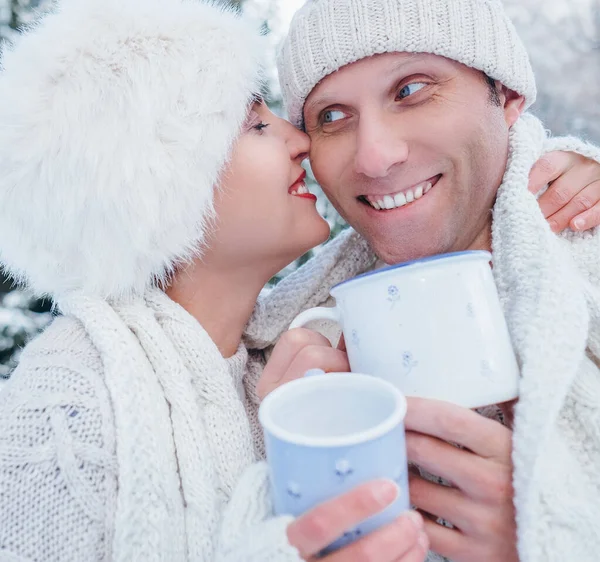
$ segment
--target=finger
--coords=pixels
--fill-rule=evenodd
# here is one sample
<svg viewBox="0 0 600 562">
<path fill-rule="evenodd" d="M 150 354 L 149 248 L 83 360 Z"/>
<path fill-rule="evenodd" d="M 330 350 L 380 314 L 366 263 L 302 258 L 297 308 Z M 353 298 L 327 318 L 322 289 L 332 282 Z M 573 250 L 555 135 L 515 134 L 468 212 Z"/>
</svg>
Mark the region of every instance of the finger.
<svg viewBox="0 0 600 562">
<path fill-rule="evenodd" d="M 337 348 L 338 349 L 345 352 L 347 351 L 344 335 L 342 334 L 338 343 Z"/>
<path fill-rule="evenodd" d="M 477 541 L 455 529 L 451 529 L 438 524 L 425 521 L 425 531 L 429 539 L 431 550 L 450 560 L 463 560 L 476 561 L 499 560 L 506 561 L 518 560 L 518 554 L 516 548 L 516 536 L 514 532 L 507 533 L 493 539 L 488 538 Z"/>
<path fill-rule="evenodd" d="M 550 185 L 549 189 L 537 200 L 543 215 L 547 219 L 568 205 L 575 196 L 583 189 L 587 186 L 580 178 L 578 181 L 573 177 L 574 172 L 570 171 Z"/>
<path fill-rule="evenodd" d="M 399 558 L 398 558 L 393 562 L 425 562 L 428 556 L 429 546 L 429 540 L 426 534 L 422 534 L 419 540 L 419 544 L 412 549 L 407 553 Z"/>
<path fill-rule="evenodd" d="M 471 499 L 466 496 L 459 490 L 431 482 L 416 476 L 409 476 L 409 485 L 411 504 L 428 515 L 424 518 L 434 522 L 440 518 L 446 520 L 454 526 L 468 533 L 472 533 L 476 527 L 476 523 L 482 513 L 482 508 Z"/>
<path fill-rule="evenodd" d="M 482 457 L 503 459 L 510 455 L 512 450 L 512 432 L 498 422 L 484 417 L 471 410 L 446 402 L 435 400 L 407 397 L 408 408 L 405 423 L 406 429 L 412 431 L 432 436 L 445 441 L 458 444 Z"/>
<path fill-rule="evenodd" d="M 450 560 L 484 560 L 484 558 L 477 558 L 474 554 L 472 545 L 469 543 L 468 538 L 459 531 L 455 529 L 451 529 L 429 521 L 424 521 L 425 532 L 429 540 L 430 549 L 440 555 Z"/>
<path fill-rule="evenodd" d="M 307 371 L 314 369 L 321 369 L 327 373 L 338 372 L 349 372 L 350 368 L 347 356 L 345 352 L 329 347 L 325 347 L 321 345 L 310 345 L 298 351 L 287 370 L 283 372 L 276 370 L 275 365 L 268 365 L 264 370 L 260 380 L 257 386 L 257 392 L 259 397 L 263 398 L 279 387 L 287 383 L 301 378 L 305 375 Z"/>
<path fill-rule="evenodd" d="M 539 160 L 534 165 L 531 170 L 529 180 L 529 189 L 532 193 L 536 194 L 543 188 L 550 183 L 554 181 L 573 167 L 574 163 L 578 161 L 575 153 L 559 152 L 552 152 L 546 154 Z"/>
<path fill-rule="evenodd" d="M 550 185 L 547 191 L 539 198 L 538 202 L 543 214 L 547 219 L 565 207 L 579 194 L 598 179 L 598 164 L 584 159 L 582 162 L 565 173 Z M 594 204 L 599 200 L 596 198 L 593 202 Z"/>
<path fill-rule="evenodd" d="M 298 353 L 308 346 L 314 346 L 331 347 L 329 340 L 321 334 L 312 330 L 301 328 L 297 328 L 284 333 L 276 345 L 269 359 L 269 364 L 283 373 L 287 370 Z"/>
<path fill-rule="evenodd" d="M 586 190 L 593 190 L 594 195 L 590 196 L 593 198 L 596 197 L 596 203 L 589 209 L 579 214 L 570 221 L 569 226 L 575 231 L 582 231 L 589 230 L 598 226 L 600 226 L 600 196 L 600 180 L 590 185 Z"/>
<path fill-rule="evenodd" d="M 324 503 L 316 507 L 300 517 L 288 526 L 287 534 L 290 544 L 296 547 L 303 558 L 307 558 L 318 553 L 344 534 L 347 530 L 353 528 L 366 519 L 380 512 L 392 503 L 396 498 L 399 492 L 398 486 L 393 482 L 386 480 L 379 480 L 362 485 L 339 497 Z"/>
<path fill-rule="evenodd" d="M 580 214 L 590 210 L 594 205 L 600 201 L 600 182 L 596 182 L 589 185 L 574 195 L 568 203 L 556 212 L 548 217 L 549 224 L 554 232 L 561 232 L 567 228 L 572 220 Z"/>
<path fill-rule="evenodd" d="M 404 515 L 388 525 L 377 530 L 357 541 L 324 558 L 325 562 L 345 562 L 349 561 L 358 562 L 392 562 L 398 559 L 402 560 L 413 549 L 420 546 L 418 541 L 423 529 L 423 519 L 417 514 L 410 511 L 410 516 Z"/>
<path fill-rule="evenodd" d="M 322 347 L 324 346 L 308 346 L 299 352 L 294 359 L 287 372 L 284 374 L 282 382 L 295 379 L 305 374 L 309 369 L 321 369 L 326 372 L 346 372 L 351 371 L 346 353 L 337 349 Z"/>
<path fill-rule="evenodd" d="M 466 450 L 459 449 L 438 439 L 429 436 L 407 432 L 406 438 L 407 454 L 409 461 L 415 463 L 429 473 L 442 478 L 461 490 L 474 500 L 496 505 L 512 501 L 513 494 L 512 481 L 512 467 L 509 456 L 501 462 L 495 462 L 478 456 Z"/>
<path fill-rule="evenodd" d="M 264 369 L 257 386 L 257 393 L 260 399 L 262 399 L 283 383 L 283 379 L 288 371 L 292 363 L 300 352 L 310 346 L 326 348 L 331 348 L 329 340 L 322 335 L 314 331 L 302 328 L 298 328 L 284 333 L 276 345 Z M 289 375 L 285 381 L 287 382 L 291 379 Z M 305 373 L 297 374 L 299 377 Z"/>
</svg>

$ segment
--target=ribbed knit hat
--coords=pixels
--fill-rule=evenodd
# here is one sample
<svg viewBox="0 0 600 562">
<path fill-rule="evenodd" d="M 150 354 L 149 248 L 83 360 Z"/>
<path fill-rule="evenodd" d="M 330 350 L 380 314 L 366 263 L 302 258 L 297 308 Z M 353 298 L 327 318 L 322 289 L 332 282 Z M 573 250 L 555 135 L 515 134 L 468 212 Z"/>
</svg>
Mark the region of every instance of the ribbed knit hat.
<svg viewBox="0 0 600 562">
<path fill-rule="evenodd" d="M 427 53 L 443 56 L 484 72 L 526 98 L 527 107 L 534 103 L 536 96 L 535 79 L 527 52 L 500 0 L 309 0 L 294 17 L 278 58 L 279 74 L 285 103 L 291 120 L 297 126 L 301 125 L 304 104 L 311 91 L 322 79 L 346 65 L 376 54 L 394 52 Z"/>
<path fill-rule="evenodd" d="M 264 47 L 258 24 L 244 20 L 223 2 L 180 0 L 60 0 L 55 11 L 21 36 L 4 54 L 0 78 L 0 262 L 16 279 L 40 294 L 56 297 L 75 292 L 89 296 L 114 299 L 144 292 L 147 287 L 167 277 L 177 265 L 198 255 L 211 223 L 214 189 L 245 119 L 252 94 L 261 91 L 260 66 Z"/>
</svg>

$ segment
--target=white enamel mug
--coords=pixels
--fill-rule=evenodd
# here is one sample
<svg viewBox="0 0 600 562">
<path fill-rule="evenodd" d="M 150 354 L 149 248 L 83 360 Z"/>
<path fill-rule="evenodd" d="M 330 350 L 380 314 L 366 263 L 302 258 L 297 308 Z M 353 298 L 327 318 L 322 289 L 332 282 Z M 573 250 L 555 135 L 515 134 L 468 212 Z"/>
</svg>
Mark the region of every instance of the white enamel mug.
<svg viewBox="0 0 600 562">
<path fill-rule="evenodd" d="M 337 285 L 330 292 L 337 302 L 334 308 L 314 308 L 301 313 L 291 325 L 290 329 L 303 326 L 314 320 L 333 320 L 341 325 L 352 371 L 371 374 L 391 382 L 406 395 L 448 401 L 469 408 L 505 402 L 517 398 L 520 374 L 490 266 L 491 253 L 478 251 L 470 251 L 425 258 L 367 273 Z"/>
</svg>

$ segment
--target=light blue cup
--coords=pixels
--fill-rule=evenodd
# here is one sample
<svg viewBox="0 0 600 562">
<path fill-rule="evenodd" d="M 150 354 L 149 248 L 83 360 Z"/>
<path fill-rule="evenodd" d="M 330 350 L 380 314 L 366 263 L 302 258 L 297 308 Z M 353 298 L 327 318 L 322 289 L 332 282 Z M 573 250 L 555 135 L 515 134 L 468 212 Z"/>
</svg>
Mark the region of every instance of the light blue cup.
<svg viewBox="0 0 600 562">
<path fill-rule="evenodd" d="M 363 483 L 382 478 L 393 480 L 399 485 L 400 493 L 395 502 L 384 511 L 348 531 L 326 550 L 335 550 L 394 520 L 410 508 L 404 424 L 406 401 L 402 393 L 386 381 L 362 374 L 340 373 L 325 374 L 321 371 L 309 371 L 305 377 L 282 386 L 265 398 L 259 410 L 259 419 L 264 429 L 266 447 L 276 514 L 298 516 L 327 500 L 337 497 Z"/>
</svg>

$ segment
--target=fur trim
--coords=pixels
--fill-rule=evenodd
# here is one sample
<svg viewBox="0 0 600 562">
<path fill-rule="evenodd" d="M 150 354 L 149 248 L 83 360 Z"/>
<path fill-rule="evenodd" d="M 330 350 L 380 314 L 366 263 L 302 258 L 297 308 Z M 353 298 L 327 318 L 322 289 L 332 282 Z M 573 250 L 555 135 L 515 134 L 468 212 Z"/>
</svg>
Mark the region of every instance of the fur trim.
<svg viewBox="0 0 600 562">
<path fill-rule="evenodd" d="M 57 296 L 73 291 L 114 299 L 142 292 L 148 285 L 165 280 L 177 264 L 198 255 L 213 213 L 213 190 L 245 118 L 250 97 L 261 88 L 259 67 L 264 44 L 257 28 L 221 4 L 180 0 L 64 0 L 57 11 L 47 16 L 5 53 L 0 87 L 0 260 L 15 279 L 26 284 L 38 294 Z"/>
</svg>

